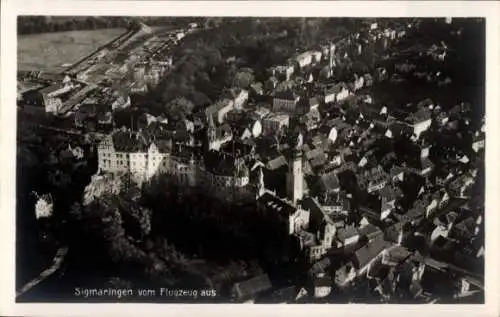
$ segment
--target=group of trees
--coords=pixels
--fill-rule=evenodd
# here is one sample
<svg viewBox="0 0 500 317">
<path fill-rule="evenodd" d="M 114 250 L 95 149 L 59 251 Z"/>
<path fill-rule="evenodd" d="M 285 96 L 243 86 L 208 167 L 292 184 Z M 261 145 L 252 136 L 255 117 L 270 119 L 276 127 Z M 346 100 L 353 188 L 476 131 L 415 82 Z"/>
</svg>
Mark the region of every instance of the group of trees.
<svg viewBox="0 0 500 317">
<path fill-rule="evenodd" d="M 132 19 L 125 17 L 95 17 L 91 16 L 87 17 L 62 17 L 40 16 L 20 16 L 18 19 L 18 34 L 30 34 L 80 30 L 89 30 L 105 28 L 126 28 L 130 26 Z"/>
<path fill-rule="evenodd" d="M 193 34 L 187 37 L 173 50 L 175 69 L 161 81 L 157 88 L 150 95 L 149 105 L 157 111 L 162 109 L 173 100 L 182 97 L 192 102 L 195 107 L 205 106 L 218 99 L 224 90 L 231 87 L 247 88 L 255 81 L 265 81 L 269 75 L 266 71 L 271 66 L 283 63 L 298 50 L 308 49 L 324 40 L 330 39 L 335 36 L 345 33 L 352 23 L 346 24 L 338 19 L 302 19 L 294 18 L 286 19 L 274 18 L 270 19 L 242 18 L 212 18 L 207 20 L 206 26 L 213 29 Z M 178 105 L 177 100 L 173 106 Z"/>
<path fill-rule="evenodd" d="M 73 202 L 80 199 L 84 187 L 88 182 L 94 171 L 92 163 L 87 163 L 73 156 L 68 149 L 69 143 L 74 148 L 79 146 L 86 150 L 84 141 L 63 136 L 56 137 L 53 133 L 41 130 L 35 130 L 26 125 L 20 124 L 18 131 L 18 139 L 16 167 L 16 229 L 17 241 L 16 248 L 19 264 L 23 269 L 16 272 L 18 283 L 32 277 L 32 270 L 38 274 L 43 267 L 35 267 L 39 260 L 51 256 L 51 253 L 44 253 L 43 246 L 58 248 L 57 241 L 65 241 L 66 229 L 63 221 L 66 217 L 67 212 Z M 54 211 L 51 217 L 42 221 L 35 219 L 35 205 L 37 201 L 37 195 L 50 194 L 53 200 Z M 47 236 L 55 239 L 46 239 Z"/>
<path fill-rule="evenodd" d="M 230 288 L 234 283 L 262 273 L 266 269 L 276 269 L 290 262 L 286 235 L 274 220 L 257 213 L 256 206 L 250 202 L 239 205 L 221 201 L 211 196 L 200 188 L 188 189 L 178 186 L 167 177 L 161 177 L 139 189 L 131 182 L 123 181 L 119 194 L 103 194 L 85 206 L 75 202 L 68 215 L 74 235 L 72 247 L 79 260 L 72 261 L 78 267 L 91 265 L 107 271 L 108 275 L 139 286 L 141 278 L 150 283 L 158 283 L 162 286 L 189 286 L 195 288 L 216 287 L 222 297 L 213 300 L 227 300 Z M 92 263 L 88 263 L 89 256 L 93 258 Z"/>
<path fill-rule="evenodd" d="M 108 28 L 127 28 L 133 26 L 136 22 L 141 22 L 151 25 L 179 27 L 185 27 L 187 23 L 195 21 L 204 21 L 200 18 L 178 17 L 129 17 L 107 16 L 83 16 L 79 17 L 71 16 L 20 16 L 18 19 L 18 34 L 31 34 L 66 31 L 81 30 L 90 30 Z"/>
</svg>

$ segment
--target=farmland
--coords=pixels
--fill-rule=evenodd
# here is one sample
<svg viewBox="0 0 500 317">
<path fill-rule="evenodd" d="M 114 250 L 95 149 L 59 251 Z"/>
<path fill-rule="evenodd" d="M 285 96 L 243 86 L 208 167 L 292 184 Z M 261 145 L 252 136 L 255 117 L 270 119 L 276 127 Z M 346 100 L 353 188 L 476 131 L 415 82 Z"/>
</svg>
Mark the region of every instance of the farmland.
<svg viewBox="0 0 500 317">
<path fill-rule="evenodd" d="M 22 35 L 18 37 L 18 70 L 42 70 L 50 72 L 58 72 L 64 69 L 63 64 L 71 64 L 81 59 L 99 47 L 105 44 L 117 36 L 125 32 L 125 29 L 114 29 L 88 30 L 37 34 L 31 35 Z"/>
</svg>

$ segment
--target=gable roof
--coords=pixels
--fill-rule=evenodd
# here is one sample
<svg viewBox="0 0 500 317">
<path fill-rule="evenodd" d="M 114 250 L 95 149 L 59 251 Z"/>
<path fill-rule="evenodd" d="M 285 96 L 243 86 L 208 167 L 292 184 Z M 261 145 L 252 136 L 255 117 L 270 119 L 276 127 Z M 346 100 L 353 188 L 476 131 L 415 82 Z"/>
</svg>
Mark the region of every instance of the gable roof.
<svg viewBox="0 0 500 317">
<path fill-rule="evenodd" d="M 343 241 L 356 236 L 359 234 L 357 230 L 352 226 L 346 226 L 348 227 L 341 228 L 338 230 L 337 231 L 337 236 L 338 240 Z"/>
<path fill-rule="evenodd" d="M 273 195 L 268 192 L 265 192 L 260 198 L 259 196 L 258 202 L 267 208 L 274 211 L 278 212 L 279 214 L 287 216 L 292 214 L 296 212 L 296 208 L 285 201 Z"/>
<path fill-rule="evenodd" d="M 354 252 L 354 261 L 358 268 L 362 268 L 372 260 L 385 249 L 392 244 L 381 238 L 379 238 L 370 242 L 366 245 Z"/>
<path fill-rule="evenodd" d="M 275 170 L 283 166 L 287 166 L 288 164 L 286 158 L 282 155 L 279 156 L 267 162 L 266 167 L 271 170 Z"/>
<path fill-rule="evenodd" d="M 270 289 L 272 286 L 271 282 L 267 274 L 257 276 L 245 281 L 238 283 L 234 284 L 234 292 L 238 299 L 243 299 L 254 296 L 259 293 Z"/>
<path fill-rule="evenodd" d="M 275 92 L 274 97 L 276 99 L 295 100 L 299 98 L 299 97 L 297 94 L 290 90 L 287 90 L 283 91 L 279 91 Z"/>
<path fill-rule="evenodd" d="M 320 176 L 320 183 L 323 187 L 327 191 L 339 189 L 340 187 L 340 183 L 337 174 L 334 172 L 329 172 L 331 173 L 327 173 Z"/>
<path fill-rule="evenodd" d="M 372 239 L 383 234 L 382 230 L 378 227 L 370 223 L 367 225 L 362 227 L 358 230 L 361 236 L 362 235 L 367 237 L 370 239 Z"/>
</svg>

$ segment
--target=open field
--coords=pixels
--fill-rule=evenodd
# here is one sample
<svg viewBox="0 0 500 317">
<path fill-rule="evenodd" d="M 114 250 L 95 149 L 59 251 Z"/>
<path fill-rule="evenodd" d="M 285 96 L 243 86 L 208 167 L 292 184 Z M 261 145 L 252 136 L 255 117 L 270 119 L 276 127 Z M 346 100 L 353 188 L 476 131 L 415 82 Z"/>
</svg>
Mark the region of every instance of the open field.
<svg viewBox="0 0 500 317">
<path fill-rule="evenodd" d="M 126 29 L 108 29 L 77 31 L 38 34 L 34 35 L 23 35 L 18 37 L 18 70 L 42 70 L 50 72 L 58 72 L 64 69 L 61 65 L 74 63 L 92 52 L 100 46 L 105 44 L 126 31 Z"/>
</svg>

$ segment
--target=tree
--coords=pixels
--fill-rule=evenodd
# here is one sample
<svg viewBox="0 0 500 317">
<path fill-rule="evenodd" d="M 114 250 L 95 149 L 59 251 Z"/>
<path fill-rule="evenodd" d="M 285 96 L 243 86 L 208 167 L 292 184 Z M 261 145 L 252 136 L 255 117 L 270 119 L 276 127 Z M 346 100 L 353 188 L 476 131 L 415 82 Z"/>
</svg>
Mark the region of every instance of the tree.
<svg viewBox="0 0 500 317">
<path fill-rule="evenodd" d="M 254 80 L 254 76 L 252 73 L 248 72 L 237 72 L 233 80 L 233 85 L 240 88 L 244 89 L 248 89 L 248 87 L 252 84 Z"/>
<path fill-rule="evenodd" d="M 165 106 L 165 113 L 166 113 L 170 116 L 172 120 L 176 121 L 184 119 L 187 115 L 191 114 L 194 107 L 194 103 L 184 97 L 178 97 L 171 101 L 166 105 Z"/>
</svg>

